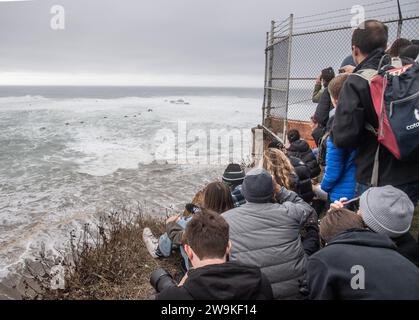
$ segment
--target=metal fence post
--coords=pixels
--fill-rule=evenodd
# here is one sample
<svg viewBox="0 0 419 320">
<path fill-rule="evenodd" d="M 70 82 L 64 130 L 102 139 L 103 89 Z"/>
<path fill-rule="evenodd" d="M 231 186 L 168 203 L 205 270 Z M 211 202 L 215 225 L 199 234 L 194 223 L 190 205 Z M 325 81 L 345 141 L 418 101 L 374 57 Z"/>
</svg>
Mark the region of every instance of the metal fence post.
<svg viewBox="0 0 419 320">
<path fill-rule="evenodd" d="M 265 121 L 271 116 L 272 96 L 272 75 L 273 71 L 274 53 L 274 49 L 273 45 L 275 40 L 275 21 L 271 21 L 271 30 L 268 39 L 267 54 L 269 55 L 268 59 L 269 63 L 268 62 L 267 81 L 267 101 L 266 114 Z M 269 127 L 269 123 L 263 123 Z"/>
<path fill-rule="evenodd" d="M 266 115 L 265 113 L 266 107 L 267 89 L 266 90 L 267 85 L 268 65 L 268 56 L 269 36 L 269 32 L 267 32 L 266 35 L 265 54 L 265 59 L 264 86 L 263 106 L 262 107 L 262 124 L 265 124 L 265 119 Z"/>
<path fill-rule="evenodd" d="M 283 132 L 283 139 L 285 140 L 288 124 L 288 110 L 290 91 L 290 83 L 291 71 L 292 49 L 293 27 L 294 16 L 295 15 L 291 14 L 289 20 L 289 30 L 288 47 L 287 68 L 287 84 L 286 103 L 285 108 L 286 106 L 285 114 Z"/>
<path fill-rule="evenodd" d="M 403 22 L 403 18 L 401 9 L 400 2 L 401 1 L 397 0 L 398 10 L 399 19 L 398 24 L 397 35 L 397 39 L 401 38 L 402 28 Z"/>
</svg>

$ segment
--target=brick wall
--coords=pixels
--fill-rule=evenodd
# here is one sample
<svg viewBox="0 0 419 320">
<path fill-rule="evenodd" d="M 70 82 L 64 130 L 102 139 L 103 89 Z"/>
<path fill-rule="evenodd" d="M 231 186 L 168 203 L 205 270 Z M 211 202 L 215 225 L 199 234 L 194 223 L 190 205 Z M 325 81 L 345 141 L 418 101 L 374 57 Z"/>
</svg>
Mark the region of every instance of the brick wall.
<svg viewBox="0 0 419 320">
<path fill-rule="evenodd" d="M 310 122 L 292 120 L 288 120 L 288 130 L 297 129 L 300 133 L 301 137 L 306 140 L 309 144 L 311 148 L 316 148 L 316 145 L 311 135 L 312 131 L 310 126 Z M 282 137 L 284 123 L 283 119 L 277 118 L 271 118 L 267 119 L 267 127 L 269 128 L 280 137 Z"/>
</svg>

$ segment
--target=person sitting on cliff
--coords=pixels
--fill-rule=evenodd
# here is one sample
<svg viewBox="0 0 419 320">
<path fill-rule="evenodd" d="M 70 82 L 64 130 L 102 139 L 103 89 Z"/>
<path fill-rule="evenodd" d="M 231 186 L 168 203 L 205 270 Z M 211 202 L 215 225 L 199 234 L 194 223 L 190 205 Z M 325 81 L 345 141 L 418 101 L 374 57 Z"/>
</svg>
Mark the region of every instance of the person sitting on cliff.
<svg viewBox="0 0 419 320">
<path fill-rule="evenodd" d="M 319 176 L 321 170 L 318 163 L 316 158 L 308 143 L 303 139 L 301 139 L 300 132 L 295 129 L 288 131 L 287 137 L 290 145 L 287 149 L 287 155 L 295 157 L 301 160 L 306 164 L 310 171 L 310 177 L 313 179 Z"/>
<path fill-rule="evenodd" d="M 233 200 L 229 188 L 224 184 L 220 182 L 212 182 L 202 191 L 202 196 L 198 193 L 191 204 L 186 205 L 187 214 L 173 216 L 167 219 L 166 224 L 166 232 L 157 239 L 149 228 L 144 228 L 143 233 L 143 240 L 150 255 L 154 258 L 160 258 L 169 257 L 173 250 L 179 249 L 184 259 L 182 265 L 185 270 L 189 270 L 189 262 L 186 254 L 183 250 L 182 243 L 182 239 L 185 228 L 192 218 L 195 213 L 199 212 L 199 205 L 205 208 L 220 214 L 234 208 Z"/>
<path fill-rule="evenodd" d="M 310 204 L 313 199 L 314 195 L 310 175 L 310 170 L 303 161 L 295 157 L 289 156 L 289 157 L 285 154 L 286 150 L 277 147 L 275 148 L 270 148 L 264 151 L 263 160 L 263 168 L 267 170 L 272 175 L 275 177 L 277 183 L 286 188 L 295 192 L 305 201 Z"/>
<path fill-rule="evenodd" d="M 392 186 L 370 188 L 360 197 L 358 214 L 362 219 L 367 227 L 374 232 L 386 235 L 391 238 L 397 247 L 398 252 L 419 267 L 419 245 L 409 231 L 411 227 L 415 208 L 412 202 L 409 198 L 406 193 Z M 343 198 L 330 205 L 337 210 L 345 207 L 345 203 L 349 199 Z"/>
<path fill-rule="evenodd" d="M 210 210 L 202 208 L 200 212 L 194 215 L 185 230 L 183 238 L 184 249 L 193 267 L 186 274 L 178 286 L 172 286 L 165 289 L 156 296 L 156 300 L 271 300 L 273 297 L 271 285 L 265 276 L 258 267 L 244 265 L 238 262 L 227 261 L 231 250 L 231 243 L 229 239 L 229 226 L 222 216 Z"/>
<path fill-rule="evenodd" d="M 388 236 L 382 233 L 376 233 L 366 229 L 362 217 L 344 208 L 330 210 L 320 223 L 320 234 L 326 246 L 310 257 L 307 264 L 308 296 L 310 300 L 386 300 L 390 299 L 411 300 L 419 300 L 419 270 L 413 263 L 398 253 L 396 245 Z M 382 220 L 373 222 L 376 226 L 387 219 L 383 214 Z M 378 203 L 384 198 L 378 197 L 374 200 Z M 394 203 L 395 199 L 393 198 L 384 204 Z M 367 203 L 365 208 L 370 209 Z M 375 212 L 379 215 L 380 211 Z"/>
<path fill-rule="evenodd" d="M 317 213 L 295 193 L 279 185 L 269 172 L 261 168 L 251 170 L 247 175 L 243 183 L 243 192 L 247 203 L 222 214 L 230 226 L 230 238 L 232 242 L 231 260 L 258 266 L 267 277 L 271 284 L 275 299 L 304 299 L 300 291 L 300 284 L 305 278 L 305 266 L 308 255 L 302 242 L 300 232 L 308 224 L 317 225 Z M 313 240 L 319 242 L 317 231 Z"/>
</svg>

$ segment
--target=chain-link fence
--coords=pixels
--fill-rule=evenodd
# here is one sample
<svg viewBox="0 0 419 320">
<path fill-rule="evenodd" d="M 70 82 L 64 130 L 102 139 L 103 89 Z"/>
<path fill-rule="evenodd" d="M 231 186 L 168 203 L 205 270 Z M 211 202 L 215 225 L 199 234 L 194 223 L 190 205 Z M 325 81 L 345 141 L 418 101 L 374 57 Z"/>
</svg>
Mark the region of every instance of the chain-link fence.
<svg viewBox="0 0 419 320">
<path fill-rule="evenodd" d="M 337 74 L 343 60 L 351 54 L 351 36 L 357 19 L 375 19 L 385 22 L 389 29 L 389 43 L 400 37 L 410 39 L 419 39 L 419 1 L 402 2 L 393 0 L 384 1 L 316 14 L 303 17 L 294 17 L 293 15 L 281 22 L 272 21 L 271 30 L 267 33 L 266 48 L 265 91 L 264 97 L 263 112 L 264 125 L 279 135 L 285 134 L 288 128 L 295 126 L 295 123 L 307 123 L 315 111 L 317 104 L 312 102 L 315 80 L 322 70 L 331 66 Z"/>
</svg>

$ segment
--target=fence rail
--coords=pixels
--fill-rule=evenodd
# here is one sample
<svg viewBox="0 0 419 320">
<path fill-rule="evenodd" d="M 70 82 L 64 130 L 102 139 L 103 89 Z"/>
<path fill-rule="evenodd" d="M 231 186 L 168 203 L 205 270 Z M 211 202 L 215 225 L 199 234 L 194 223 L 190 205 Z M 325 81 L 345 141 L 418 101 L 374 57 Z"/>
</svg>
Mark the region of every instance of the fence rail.
<svg viewBox="0 0 419 320">
<path fill-rule="evenodd" d="M 332 67 L 337 72 L 343 60 L 351 54 L 351 35 L 354 16 L 364 10 L 365 19 L 376 19 L 385 23 L 389 29 L 389 43 L 400 37 L 411 39 L 419 39 L 419 2 L 406 0 L 404 3 L 396 0 L 384 0 L 350 8 L 346 8 L 300 17 L 295 17 L 291 14 L 287 19 L 277 22 L 272 20 L 270 30 L 266 36 L 265 65 L 265 78 L 263 106 L 263 124 L 279 135 L 285 136 L 290 121 L 307 122 L 313 114 L 317 105 L 312 102 L 312 95 L 314 87 L 314 81 L 323 68 Z"/>
</svg>

